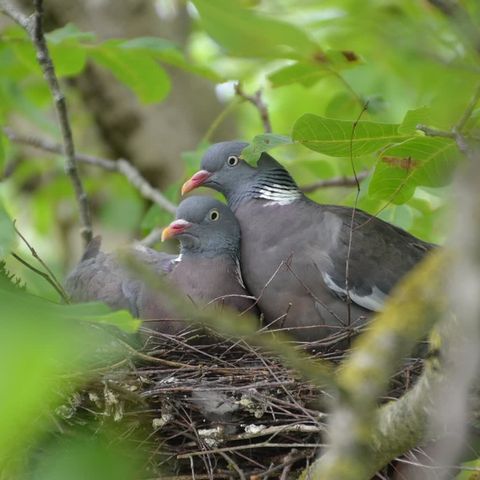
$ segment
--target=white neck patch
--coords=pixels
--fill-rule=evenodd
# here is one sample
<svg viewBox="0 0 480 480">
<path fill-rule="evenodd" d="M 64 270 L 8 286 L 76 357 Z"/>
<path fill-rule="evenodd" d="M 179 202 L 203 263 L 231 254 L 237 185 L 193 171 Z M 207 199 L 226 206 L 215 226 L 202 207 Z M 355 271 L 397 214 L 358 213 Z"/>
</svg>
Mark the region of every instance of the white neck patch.
<svg viewBox="0 0 480 480">
<path fill-rule="evenodd" d="M 301 197 L 303 195 L 295 188 L 286 187 L 278 184 L 274 184 L 271 186 L 262 186 L 258 191 L 258 197 L 270 201 L 264 205 L 266 206 L 273 205 L 286 205 L 290 204 Z"/>
</svg>

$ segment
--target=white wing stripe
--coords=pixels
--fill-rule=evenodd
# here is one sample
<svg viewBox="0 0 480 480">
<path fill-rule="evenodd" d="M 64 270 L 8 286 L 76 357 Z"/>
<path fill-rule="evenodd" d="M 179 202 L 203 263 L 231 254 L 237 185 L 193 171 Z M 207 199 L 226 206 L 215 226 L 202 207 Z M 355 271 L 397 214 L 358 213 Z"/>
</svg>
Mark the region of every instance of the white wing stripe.
<svg viewBox="0 0 480 480">
<path fill-rule="evenodd" d="M 377 312 L 382 310 L 386 299 L 388 296 L 375 286 L 373 286 L 371 295 L 363 296 L 359 295 L 355 293 L 355 289 L 351 289 L 349 293 L 352 301 L 364 308 Z M 341 293 L 343 295 L 347 295 L 346 289 L 338 286 L 327 273 L 322 272 L 322 276 L 324 281 L 328 288 L 337 293 Z"/>
</svg>

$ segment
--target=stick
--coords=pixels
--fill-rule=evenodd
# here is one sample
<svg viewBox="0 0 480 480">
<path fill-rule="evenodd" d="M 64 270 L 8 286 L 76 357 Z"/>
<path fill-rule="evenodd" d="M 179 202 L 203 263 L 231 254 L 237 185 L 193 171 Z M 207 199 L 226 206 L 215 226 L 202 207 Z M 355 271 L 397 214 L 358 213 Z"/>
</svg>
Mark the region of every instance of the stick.
<svg viewBox="0 0 480 480">
<path fill-rule="evenodd" d="M 272 128 L 268 108 L 266 104 L 262 98 L 262 89 L 257 90 L 254 95 L 249 95 L 244 92 L 240 82 L 235 84 L 235 93 L 246 101 L 250 103 L 258 110 L 263 126 L 265 133 L 272 133 Z"/>
<path fill-rule="evenodd" d="M 168 200 L 161 191 L 152 186 L 141 174 L 136 167 L 131 164 L 128 160 L 123 159 L 113 160 L 76 152 L 75 157 L 76 161 L 101 168 L 105 170 L 119 173 L 123 175 L 128 181 L 132 185 L 138 190 L 143 197 L 155 203 L 170 213 L 174 213 L 176 209 L 176 205 Z M 4 133 L 12 142 L 33 147 L 42 150 L 58 154 L 62 153 L 62 146 L 46 139 L 18 134 L 9 128 L 5 128 Z"/>
<path fill-rule="evenodd" d="M 31 16 L 27 17 L 5 0 L 0 0 L 0 9 L 23 28 L 28 33 L 36 51 L 36 56 L 52 95 L 59 125 L 61 130 L 63 145 L 63 152 L 65 156 L 65 170 L 73 186 L 79 207 L 81 226 L 81 234 L 85 247 L 93 237 L 90 211 L 87 196 L 77 169 L 73 139 L 67 109 L 65 97 L 60 87 L 45 39 L 43 27 L 43 0 L 33 0 L 34 12 Z"/>
<path fill-rule="evenodd" d="M 354 176 L 350 177 L 346 176 L 342 176 L 330 179 L 322 180 L 301 186 L 300 189 L 305 193 L 309 193 L 321 188 L 338 187 L 346 187 L 357 186 L 357 181 L 359 182 L 363 180 L 371 173 L 368 170 L 357 173 L 356 177 Z"/>
</svg>

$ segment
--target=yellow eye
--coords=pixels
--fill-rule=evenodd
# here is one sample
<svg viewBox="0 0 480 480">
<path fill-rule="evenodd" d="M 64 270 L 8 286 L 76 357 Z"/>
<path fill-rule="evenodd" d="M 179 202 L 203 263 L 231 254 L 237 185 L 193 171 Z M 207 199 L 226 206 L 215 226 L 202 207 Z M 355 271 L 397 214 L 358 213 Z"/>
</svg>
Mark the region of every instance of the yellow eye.
<svg viewBox="0 0 480 480">
<path fill-rule="evenodd" d="M 214 209 L 210 211 L 209 216 L 210 220 L 215 221 L 217 221 L 220 215 L 218 211 L 219 210 Z"/>
<path fill-rule="evenodd" d="M 227 159 L 227 164 L 230 166 L 234 166 L 238 164 L 239 159 L 238 157 L 234 155 L 230 155 Z"/>
</svg>

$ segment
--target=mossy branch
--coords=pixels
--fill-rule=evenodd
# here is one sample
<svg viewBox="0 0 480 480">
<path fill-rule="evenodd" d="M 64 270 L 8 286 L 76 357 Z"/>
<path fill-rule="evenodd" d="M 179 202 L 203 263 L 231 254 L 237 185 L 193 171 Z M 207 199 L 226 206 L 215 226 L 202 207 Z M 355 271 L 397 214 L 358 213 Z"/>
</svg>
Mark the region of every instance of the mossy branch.
<svg viewBox="0 0 480 480">
<path fill-rule="evenodd" d="M 348 480 L 369 479 L 379 469 L 401 453 L 415 446 L 423 436 L 427 421 L 425 407 L 430 401 L 430 387 L 433 370 L 427 369 L 414 388 L 399 400 L 386 405 L 379 410 L 377 406 L 378 400 L 388 387 L 389 381 L 399 363 L 430 330 L 446 308 L 444 289 L 443 272 L 448 261 L 448 256 L 445 251 L 437 251 L 428 257 L 398 285 L 383 310 L 371 324 L 371 328 L 355 342 L 351 355 L 340 368 L 337 378 L 339 393 L 330 424 L 331 448 L 304 472 L 301 478 Z"/>
</svg>

